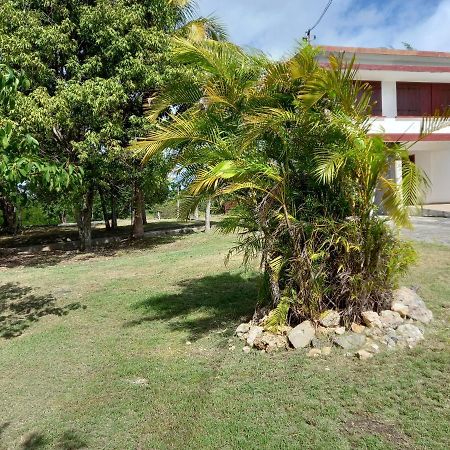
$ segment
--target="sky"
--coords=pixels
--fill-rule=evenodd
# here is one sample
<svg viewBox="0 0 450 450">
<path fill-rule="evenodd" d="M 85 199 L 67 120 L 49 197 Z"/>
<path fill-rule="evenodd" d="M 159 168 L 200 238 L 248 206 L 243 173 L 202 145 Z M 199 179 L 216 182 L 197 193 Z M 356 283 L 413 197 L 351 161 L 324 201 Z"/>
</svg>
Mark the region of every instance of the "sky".
<svg viewBox="0 0 450 450">
<path fill-rule="evenodd" d="M 383 47 L 404 48 L 403 41 L 420 50 L 431 50 L 450 51 L 450 0 L 334 0 L 327 13 L 312 34 L 316 34 L 315 45 L 338 45 L 368 47 Z M 274 58 L 286 57 L 295 50 L 297 43 L 320 16 L 329 0 L 196 0 L 201 16 L 215 16 L 224 24 L 232 41 L 240 45 L 262 50 Z"/>
</svg>

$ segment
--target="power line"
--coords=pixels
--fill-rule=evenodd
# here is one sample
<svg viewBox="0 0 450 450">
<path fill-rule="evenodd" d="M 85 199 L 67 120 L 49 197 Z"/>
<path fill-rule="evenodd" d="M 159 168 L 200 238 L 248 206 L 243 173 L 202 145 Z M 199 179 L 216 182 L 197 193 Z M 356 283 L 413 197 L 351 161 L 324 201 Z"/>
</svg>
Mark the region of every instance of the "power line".
<svg viewBox="0 0 450 450">
<path fill-rule="evenodd" d="M 327 12 L 331 5 L 333 1 L 334 0 L 329 0 L 327 4 L 322 12 L 320 16 L 313 26 L 309 28 L 306 32 L 306 36 L 305 38 L 309 43 L 311 39 L 311 31 L 313 31 L 319 24 Z"/>
</svg>

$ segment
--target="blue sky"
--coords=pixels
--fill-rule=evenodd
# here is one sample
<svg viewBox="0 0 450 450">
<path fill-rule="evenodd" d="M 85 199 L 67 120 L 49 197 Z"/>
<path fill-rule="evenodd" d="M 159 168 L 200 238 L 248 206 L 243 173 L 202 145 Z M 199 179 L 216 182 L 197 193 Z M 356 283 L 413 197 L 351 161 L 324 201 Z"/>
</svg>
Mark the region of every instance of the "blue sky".
<svg viewBox="0 0 450 450">
<path fill-rule="evenodd" d="M 402 42 L 407 42 L 419 50 L 450 50 L 450 0 L 334 0 L 325 17 L 313 33 L 317 35 L 316 44 L 403 48 Z M 288 55 L 295 47 L 296 43 L 316 20 L 327 3 L 327 0 L 197 0 L 201 15 L 207 16 L 212 15 L 218 17 L 227 28 L 232 40 L 238 44 L 261 49 L 276 58 Z"/>
</svg>

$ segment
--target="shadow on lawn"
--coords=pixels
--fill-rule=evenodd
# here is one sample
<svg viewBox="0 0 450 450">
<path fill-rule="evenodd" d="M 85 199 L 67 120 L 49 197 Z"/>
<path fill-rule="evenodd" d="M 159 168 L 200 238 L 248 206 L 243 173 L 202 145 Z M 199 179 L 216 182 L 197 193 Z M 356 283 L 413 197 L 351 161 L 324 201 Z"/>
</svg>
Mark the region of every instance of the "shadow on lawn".
<svg viewBox="0 0 450 450">
<path fill-rule="evenodd" d="M 56 305 L 56 299 L 51 295 L 37 295 L 31 294 L 32 288 L 20 285 L 16 283 L 7 283 L 0 286 L 0 337 L 7 338 L 11 338 L 19 336 L 34 322 L 38 321 L 42 317 L 48 315 L 54 315 L 61 316 L 66 315 L 72 310 L 76 310 L 83 306 L 79 303 L 72 303 L 61 307 Z"/>
<path fill-rule="evenodd" d="M 74 450 L 87 448 L 87 444 L 79 435 L 79 434 L 71 430 L 68 430 L 63 432 L 58 441 L 55 448 L 63 450 Z M 43 448 L 48 447 L 49 441 L 42 433 L 32 432 L 27 435 L 22 439 L 22 443 L 20 447 L 23 450 L 35 450 Z"/>
<path fill-rule="evenodd" d="M 153 249 L 158 246 L 174 242 L 184 235 L 178 236 L 166 236 L 151 238 L 135 241 L 131 239 L 125 239 L 121 242 L 112 243 L 107 246 L 101 247 L 95 247 L 90 253 L 82 253 L 76 250 L 65 251 L 59 250 L 44 252 L 29 253 L 25 252 L 7 255 L 0 255 L 0 267 L 8 268 L 23 267 L 43 267 L 52 266 L 73 261 L 80 261 L 92 259 L 98 257 L 113 257 L 124 251 L 133 251 Z"/>
<path fill-rule="evenodd" d="M 190 340 L 196 340 L 214 329 L 221 328 L 229 321 L 237 321 L 243 317 L 250 318 L 254 311 L 257 302 L 258 282 L 258 277 L 245 278 L 242 274 L 223 273 L 215 276 L 209 276 L 199 279 L 191 279 L 180 282 L 178 286 L 182 288 L 182 292 L 175 294 L 167 294 L 151 297 L 135 305 L 136 309 L 144 311 L 144 316 L 125 323 L 124 327 L 136 326 L 147 322 L 160 321 L 167 321 L 173 329 L 190 331 Z"/>
</svg>

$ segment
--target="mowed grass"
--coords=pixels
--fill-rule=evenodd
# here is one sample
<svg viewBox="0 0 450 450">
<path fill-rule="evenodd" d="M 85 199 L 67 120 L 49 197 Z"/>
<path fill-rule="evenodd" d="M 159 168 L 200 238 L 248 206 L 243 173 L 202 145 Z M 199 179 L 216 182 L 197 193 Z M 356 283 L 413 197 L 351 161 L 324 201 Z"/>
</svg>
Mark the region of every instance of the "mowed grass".
<svg viewBox="0 0 450 450">
<path fill-rule="evenodd" d="M 450 307 L 450 246 L 419 245 L 420 262 L 405 280 L 405 284 L 418 286 L 436 318 L 432 326 L 428 327 L 425 341 L 415 349 L 380 355 L 371 360 L 361 361 L 346 357 L 336 349 L 329 358 L 310 359 L 302 352 L 293 351 L 270 355 L 253 352 L 247 356 L 242 351 L 242 343 L 232 336 L 241 317 L 251 315 L 257 295 L 256 272 L 243 272 L 237 258 L 224 267 L 224 258 L 233 238 L 204 233 L 152 242 L 149 247 L 106 255 L 69 257 L 47 266 L 42 258 L 37 266 L 5 268 L 0 272 L 0 308 L 5 309 L 9 300 L 8 314 L 31 314 L 34 319 L 20 336 L 8 339 L 0 338 L 0 449 L 76 448 L 103 449 L 399 449 L 411 448 L 450 449 L 450 412 L 449 397 L 450 375 L 449 329 Z M 73 302 L 81 307 L 72 310 L 64 308 Z"/>
</svg>

